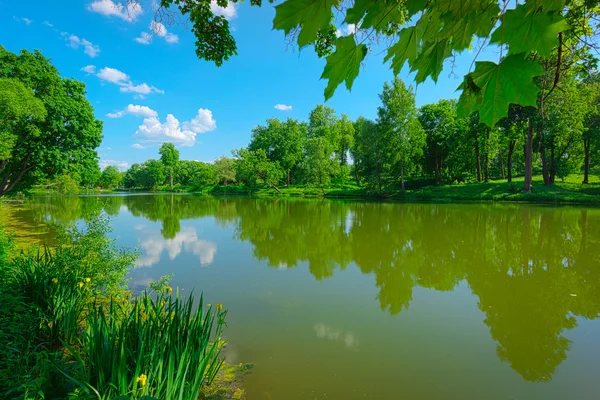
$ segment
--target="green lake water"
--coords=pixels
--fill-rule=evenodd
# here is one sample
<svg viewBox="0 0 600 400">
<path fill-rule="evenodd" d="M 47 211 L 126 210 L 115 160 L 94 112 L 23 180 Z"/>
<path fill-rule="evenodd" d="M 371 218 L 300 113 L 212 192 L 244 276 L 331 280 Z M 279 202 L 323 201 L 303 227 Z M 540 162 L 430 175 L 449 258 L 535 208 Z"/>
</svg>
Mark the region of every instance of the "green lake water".
<svg viewBox="0 0 600 400">
<path fill-rule="evenodd" d="M 131 274 L 131 287 L 137 290 L 163 275 L 174 274 L 172 285 L 182 288 L 185 293 L 203 291 L 207 302 L 221 302 L 228 310 L 225 356 L 231 363 L 253 362 L 256 366 L 244 385 L 249 399 L 600 399 L 600 209 L 506 204 L 407 204 L 346 201 L 210 198 L 187 195 L 129 195 L 125 196 L 35 197 L 29 206 L 12 209 L 12 225 L 37 226 L 43 222 L 69 223 L 87 217 L 101 206 L 111 217 L 117 244 L 139 249 L 140 256 Z"/>
</svg>

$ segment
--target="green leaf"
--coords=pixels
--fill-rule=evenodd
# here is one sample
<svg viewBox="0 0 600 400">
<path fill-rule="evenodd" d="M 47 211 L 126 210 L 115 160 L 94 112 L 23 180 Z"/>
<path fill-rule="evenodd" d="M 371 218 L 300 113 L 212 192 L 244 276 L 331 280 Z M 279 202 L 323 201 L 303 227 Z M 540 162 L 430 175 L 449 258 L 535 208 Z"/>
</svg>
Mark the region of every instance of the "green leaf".
<svg viewBox="0 0 600 400">
<path fill-rule="evenodd" d="M 345 81 L 347 90 L 351 90 L 354 79 L 359 75 L 360 64 L 367 54 L 367 46 L 363 44 L 357 46 L 355 40 L 355 34 L 338 38 L 335 43 L 336 48 L 334 52 L 326 58 L 326 65 L 322 74 L 321 79 L 328 79 L 329 81 L 325 91 L 325 100 L 331 98 L 339 84 Z"/>
<path fill-rule="evenodd" d="M 492 34 L 491 39 L 491 43 L 508 44 L 510 53 L 513 54 L 536 51 L 543 56 L 549 56 L 558 44 L 557 34 L 567 29 L 569 25 L 564 18 L 558 13 L 547 13 L 541 12 L 533 14 L 528 14 L 528 8 L 524 5 L 519 5 L 518 7 L 505 13 L 503 23 Z"/>
<path fill-rule="evenodd" d="M 405 16 L 401 7 L 398 2 L 393 2 L 366 0 L 356 0 L 352 8 L 348 9 L 346 15 L 344 22 L 356 24 L 360 23 L 362 29 L 374 28 L 375 30 L 380 32 L 388 27 L 390 23 L 396 23 L 399 25 L 405 24 Z"/>
<path fill-rule="evenodd" d="M 384 59 L 384 63 L 391 59 L 392 59 L 391 66 L 395 75 L 399 74 L 406 61 L 413 63 L 419 53 L 420 47 L 419 29 L 417 25 L 412 27 L 402 29 L 399 33 L 399 40 L 396 44 L 389 48 L 386 56 Z"/>
<path fill-rule="evenodd" d="M 496 22 L 500 9 L 497 3 L 493 3 L 488 5 L 486 9 L 479 9 L 470 12 L 462 18 L 457 18 L 450 14 L 442 16 L 444 27 L 439 34 L 439 37 L 450 39 L 451 43 L 452 49 L 457 51 L 461 51 L 469 47 L 473 41 L 474 35 L 481 37 L 487 37 L 494 26 Z"/>
<path fill-rule="evenodd" d="M 416 71 L 415 81 L 418 83 L 423 83 L 430 75 L 434 82 L 436 82 L 443 68 L 443 63 L 445 59 L 451 55 L 451 48 L 448 40 L 439 40 L 441 41 L 424 43 L 422 52 L 417 57 L 411 67 L 411 72 Z"/>
<path fill-rule="evenodd" d="M 407 0 L 406 3 L 406 8 L 409 15 L 410 16 L 414 15 L 421 11 L 425 9 L 428 2 L 428 0 Z"/>
<path fill-rule="evenodd" d="M 346 13 L 346 17 L 344 21 L 347 23 L 358 24 L 364 16 L 367 11 L 372 5 L 373 1 L 371 0 L 355 0 L 353 7 L 349 8 Z"/>
<path fill-rule="evenodd" d="M 336 5 L 339 0 L 288 0 L 276 7 L 276 14 L 273 23 L 274 29 L 282 29 L 286 35 L 295 27 L 301 26 L 301 30 L 298 36 L 297 44 L 302 47 L 315 41 L 319 30 L 327 28 L 333 17 L 332 7 Z"/>
<path fill-rule="evenodd" d="M 563 10 L 566 4 L 566 0 L 531 0 L 527 1 L 528 13 L 536 12 L 540 7 L 546 12 L 555 11 L 559 11 Z"/>
<path fill-rule="evenodd" d="M 469 74 L 461 86 L 463 93 L 459 101 L 461 112 L 466 113 L 479 110 L 481 122 L 491 126 L 508 114 L 508 108 L 511 103 L 527 106 L 536 106 L 539 89 L 533 81 L 534 77 L 543 74 L 544 70 L 538 63 L 525 59 L 524 54 L 508 55 L 499 65 L 493 62 L 477 62 L 475 70 Z"/>
</svg>

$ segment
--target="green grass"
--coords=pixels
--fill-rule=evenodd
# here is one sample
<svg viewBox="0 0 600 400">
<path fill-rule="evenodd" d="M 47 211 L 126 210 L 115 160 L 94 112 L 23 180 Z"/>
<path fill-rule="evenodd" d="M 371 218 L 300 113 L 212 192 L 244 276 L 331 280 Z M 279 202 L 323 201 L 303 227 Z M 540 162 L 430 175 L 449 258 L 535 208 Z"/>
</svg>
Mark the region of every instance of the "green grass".
<svg viewBox="0 0 600 400">
<path fill-rule="evenodd" d="M 418 201 L 496 201 L 546 203 L 590 204 L 600 204 L 600 179 L 596 176 L 590 176 L 590 183 L 586 185 L 581 184 L 582 175 L 571 175 L 563 181 L 558 181 L 552 186 L 545 186 L 540 175 L 533 178 L 532 193 L 523 193 L 523 177 L 515 178 L 510 184 L 505 180 L 494 180 L 487 182 L 468 183 L 437 186 L 429 186 L 412 190 L 408 190 L 404 193 L 397 187 L 384 189 L 381 193 L 356 184 L 332 185 L 325 187 L 325 195 L 320 187 L 301 185 L 296 185 L 288 187 L 278 187 L 279 191 L 269 187 L 259 187 L 253 190 L 242 185 L 216 185 L 199 188 L 181 187 L 180 191 L 206 195 L 240 195 L 258 197 L 316 197 L 339 198 L 371 198 L 378 199 Z"/>
</svg>

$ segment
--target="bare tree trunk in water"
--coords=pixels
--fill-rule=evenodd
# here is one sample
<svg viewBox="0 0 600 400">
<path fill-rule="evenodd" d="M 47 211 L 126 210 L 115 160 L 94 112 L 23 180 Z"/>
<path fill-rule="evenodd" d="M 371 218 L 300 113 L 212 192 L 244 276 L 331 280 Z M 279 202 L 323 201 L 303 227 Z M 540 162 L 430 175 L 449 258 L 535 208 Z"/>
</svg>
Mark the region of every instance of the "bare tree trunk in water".
<svg viewBox="0 0 600 400">
<path fill-rule="evenodd" d="M 508 183 L 512 183 L 512 158 L 516 143 L 516 140 L 513 140 L 509 142 L 509 150 L 507 156 L 507 175 Z"/>
<path fill-rule="evenodd" d="M 475 144 L 476 164 L 476 169 L 477 181 L 481 183 L 481 170 L 480 151 L 478 138 L 478 134 L 475 139 Z"/>
<path fill-rule="evenodd" d="M 402 192 L 405 192 L 405 188 L 404 171 L 404 163 L 402 160 L 401 165 L 401 186 Z"/>
<path fill-rule="evenodd" d="M 505 179 L 506 177 L 504 166 L 504 162 L 503 157 L 502 148 L 503 147 L 499 146 L 499 153 L 501 168 L 502 178 Z"/>
<path fill-rule="evenodd" d="M 524 193 L 531 193 L 532 175 L 532 151 L 533 131 L 533 127 L 530 118 L 528 121 L 528 128 L 524 151 L 525 155 L 525 166 L 524 189 Z"/>
<path fill-rule="evenodd" d="M 589 168 L 589 156 L 590 144 L 591 138 L 589 137 L 585 139 L 584 140 L 584 178 L 582 184 L 588 184 Z"/>
</svg>

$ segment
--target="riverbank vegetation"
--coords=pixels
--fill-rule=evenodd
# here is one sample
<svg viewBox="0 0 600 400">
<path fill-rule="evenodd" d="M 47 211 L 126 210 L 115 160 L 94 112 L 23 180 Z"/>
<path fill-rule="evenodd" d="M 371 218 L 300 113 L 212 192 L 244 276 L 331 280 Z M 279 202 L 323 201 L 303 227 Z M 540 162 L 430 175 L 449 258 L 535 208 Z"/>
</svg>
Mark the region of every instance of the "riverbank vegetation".
<svg viewBox="0 0 600 400">
<path fill-rule="evenodd" d="M 221 304 L 204 306 L 201 295 L 198 303 L 193 296 L 184 297 L 170 287 L 166 279 L 150 285 L 148 290 L 136 295 L 127 290 L 126 274 L 137 256 L 133 252 L 116 248 L 113 241 L 107 237 L 108 225 L 107 219 L 97 213 L 88 219 L 85 229 L 70 228 L 59 233 L 53 246 L 17 253 L 11 239 L 4 231 L 0 231 L 0 276 L 3 283 L 0 289 L 0 339 L 3 345 L 0 351 L 0 397 L 7 399 L 116 399 L 184 399 L 195 400 L 199 397 L 230 390 L 220 371 L 224 361 L 218 356 L 224 344 L 222 332 L 227 312 Z M 225 371 L 230 375 L 238 370 L 230 366 Z M 222 385 L 212 383 L 219 374 Z M 236 388 L 238 395 L 244 392 Z"/>
</svg>

